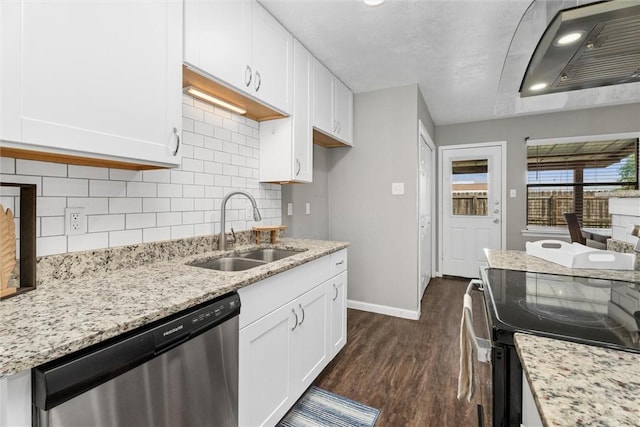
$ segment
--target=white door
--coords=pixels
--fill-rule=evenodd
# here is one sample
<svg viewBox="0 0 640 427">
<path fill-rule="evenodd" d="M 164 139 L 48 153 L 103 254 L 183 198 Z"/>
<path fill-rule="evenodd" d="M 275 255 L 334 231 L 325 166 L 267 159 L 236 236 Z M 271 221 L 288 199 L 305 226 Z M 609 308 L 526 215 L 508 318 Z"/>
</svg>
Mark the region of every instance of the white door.
<svg viewBox="0 0 640 427">
<path fill-rule="evenodd" d="M 493 144 L 478 144 L 450 147 L 442 147 L 440 152 L 442 213 L 441 248 L 442 274 L 473 278 L 478 276 L 479 267 L 486 263 L 484 248 L 500 249 L 504 246 L 503 171 L 503 142 Z"/>
<path fill-rule="evenodd" d="M 420 121 L 419 130 L 419 243 L 419 291 L 418 302 L 420 301 L 433 274 L 432 250 L 433 242 L 433 231 L 432 227 L 433 217 L 433 205 L 432 200 L 434 192 L 435 175 L 434 170 L 434 145 L 429 135 Z"/>
</svg>

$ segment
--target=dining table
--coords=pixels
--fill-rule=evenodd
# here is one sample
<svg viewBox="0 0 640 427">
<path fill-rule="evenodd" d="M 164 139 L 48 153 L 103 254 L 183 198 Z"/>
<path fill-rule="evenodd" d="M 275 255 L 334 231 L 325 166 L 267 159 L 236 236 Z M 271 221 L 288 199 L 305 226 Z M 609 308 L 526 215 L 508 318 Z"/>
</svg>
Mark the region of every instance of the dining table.
<svg viewBox="0 0 640 427">
<path fill-rule="evenodd" d="M 583 227 L 581 230 L 583 237 L 588 240 L 592 240 L 601 243 L 606 244 L 608 239 L 612 237 L 612 228 L 587 228 Z"/>
</svg>

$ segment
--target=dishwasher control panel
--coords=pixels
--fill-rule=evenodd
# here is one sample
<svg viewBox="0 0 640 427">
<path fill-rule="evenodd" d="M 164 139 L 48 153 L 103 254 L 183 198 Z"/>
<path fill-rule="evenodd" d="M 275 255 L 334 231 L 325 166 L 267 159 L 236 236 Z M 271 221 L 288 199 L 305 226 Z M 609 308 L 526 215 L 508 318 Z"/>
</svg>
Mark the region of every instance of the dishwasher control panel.
<svg viewBox="0 0 640 427">
<path fill-rule="evenodd" d="M 208 303 L 185 314 L 180 315 L 175 319 L 165 323 L 154 330 L 153 332 L 156 350 L 165 348 L 173 344 L 181 342 L 204 329 L 209 329 L 222 321 L 239 313 L 240 305 L 239 296 L 235 293 L 221 299 Z"/>
</svg>

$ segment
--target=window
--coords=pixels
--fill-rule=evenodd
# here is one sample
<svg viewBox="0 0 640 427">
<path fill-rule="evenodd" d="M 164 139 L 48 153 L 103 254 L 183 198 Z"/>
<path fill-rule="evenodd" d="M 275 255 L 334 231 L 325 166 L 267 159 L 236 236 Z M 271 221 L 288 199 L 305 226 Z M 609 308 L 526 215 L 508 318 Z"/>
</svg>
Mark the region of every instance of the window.
<svg viewBox="0 0 640 427">
<path fill-rule="evenodd" d="M 488 159 L 480 159 L 476 160 L 460 160 L 452 162 L 451 178 L 452 188 L 451 196 L 452 198 L 452 215 L 488 216 L 488 211 L 487 195 L 488 193 Z"/>
<path fill-rule="evenodd" d="M 565 226 L 564 212 L 575 212 L 584 227 L 611 227 L 610 218 L 608 211 L 608 199 L 594 196 L 596 192 L 629 189 L 638 189 L 638 138 L 601 141 L 558 143 L 531 143 L 527 145 L 527 226 Z"/>
</svg>

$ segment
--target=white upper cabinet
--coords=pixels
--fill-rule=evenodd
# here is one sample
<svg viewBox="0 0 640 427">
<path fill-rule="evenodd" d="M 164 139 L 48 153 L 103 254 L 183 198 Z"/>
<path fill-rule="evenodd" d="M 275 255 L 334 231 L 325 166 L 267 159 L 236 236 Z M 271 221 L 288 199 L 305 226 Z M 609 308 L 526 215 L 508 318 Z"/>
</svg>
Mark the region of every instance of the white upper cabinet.
<svg viewBox="0 0 640 427">
<path fill-rule="evenodd" d="M 179 139 L 182 119 L 181 85 L 182 37 L 182 1 L 152 2 L 133 0 L 111 2 L 97 1 L 23 1 L 0 3 L 0 52 L 2 59 L 0 67 L 0 81 L 2 96 L 0 107 L 0 136 L 3 148 L 44 152 L 146 165 L 175 166 L 180 164 L 181 154 Z"/>
<path fill-rule="evenodd" d="M 312 55 L 296 40 L 294 41 L 293 106 L 292 115 L 286 118 L 261 122 L 260 131 L 260 182 L 312 182 L 313 168 L 313 157 L 311 107 Z"/>
<path fill-rule="evenodd" d="M 318 61 L 314 59 L 313 98 L 313 125 L 315 129 L 335 140 L 347 145 L 352 145 L 353 141 L 353 133 L 352 129 L 353 125 L 353 96 L 351 91 L 322 64 Z"/>
<path fill-rule="evenodd" d="M 219 81 L 275 109 L 287 114 L 291 111 L 293 60 L 293 37 L 261 6 L 254 0 L 211 0 L 207 1 L 185 0 L 185 33 L 184 62 L 209 77 Z"/>
</svg>

